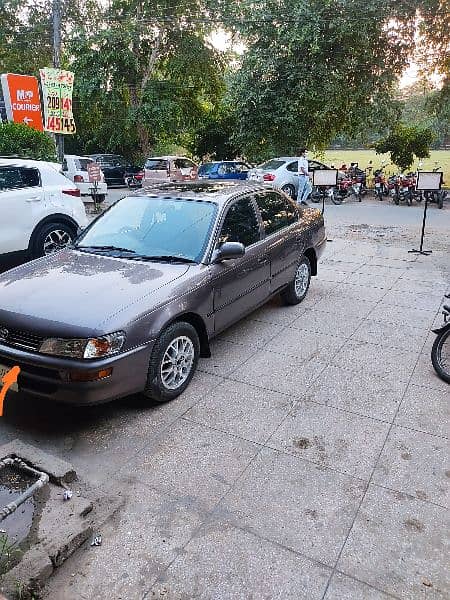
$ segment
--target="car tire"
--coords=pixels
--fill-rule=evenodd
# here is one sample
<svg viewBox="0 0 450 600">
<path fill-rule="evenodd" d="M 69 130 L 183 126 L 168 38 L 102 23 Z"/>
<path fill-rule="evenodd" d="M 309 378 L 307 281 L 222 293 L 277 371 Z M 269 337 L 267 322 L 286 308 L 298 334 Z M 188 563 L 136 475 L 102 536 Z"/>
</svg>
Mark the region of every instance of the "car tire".
<svg viewBox="0 0 450 600">
<path fill-rule="evenodd" d="M 296 194 L 295 193 L 295 188 L 293 185 L 289 184 L 285 184 L 285 185 L 281 187 L 281 190 L 289 196 L 290 198 L 295 199 Z"/>
<path fill-rule="evenodd" d="M 76 236 L 76 231 L 71 225 L 61 222 L 51 222 L 43 225 L 34 233 L 31 245 L 31 254 L 32 258 L 38 258 L 62 249 L 73 241 Z"/>
<path fill-rule="evenodd" d="M 146 386 L 143 393 L 146 398 L 158 403 L 163 403 L 174 399 L 182 393 L 188 386 L 196 370 L 200 351 L 200 343 L 196 329 L 190 324 L 186 322 L 176 322 L 164 329 L 156 342 L 150 359 Z M 171 367 L 171 360 L 179 361 Z"/>
<path fill-rule="evenodd" d="M 294 278 L 284 290 L 280 294 L 283 303 L 287 305 L 295 305 L 300 303 L 305 297 L 309 288 L 311 277 L 311 265 L 309 259 L 305 256 L 303 256 L 298 264 Z"/>
</svg>

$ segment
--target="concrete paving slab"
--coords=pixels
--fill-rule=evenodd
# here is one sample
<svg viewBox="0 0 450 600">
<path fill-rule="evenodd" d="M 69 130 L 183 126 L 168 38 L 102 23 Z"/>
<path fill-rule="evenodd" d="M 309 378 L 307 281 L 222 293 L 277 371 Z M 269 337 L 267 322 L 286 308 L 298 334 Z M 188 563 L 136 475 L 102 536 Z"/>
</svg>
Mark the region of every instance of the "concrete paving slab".
<svg viewBox="0 0 450 600">
<path fill-rule="evenodd" d="M 424 293 L 414 293 L 403 291 L 394 291 L 390 290 L 384 297 L 378 306 L 390 305 L 408 308 L 414 308 L 414 310 L 420 310 L 430 312 L 438 310 L 441 302 L 441 296 L 434 295 L 434 296 Z"/>
<path fill-rule="evenodd" d="M 259 443 L 264 443 L 294 406 L 296 400 L 286 395 L 237 382 L 227 381 L 214 389 L 214 394 L 206 396 L 201 400 L 185 414 L 184 418 Z"/>
<path fill-rule="evenodd" d="M 353 340 L 375 344 L 389 348 L 397 348 L 403 351 L 421 352 L 429 332 L 428 329 L 419 328 L 406 324 L 399 328 L 390 323 L 378 322 L 373 320 L 369 318 L 362 322 L 352 336 Z"/>
<path fill-rule="evenodd" d="M 370 485 L 337 565 L 338 570 L 372 586 L 384 592 L 406 600 L 445 600 L 450 592 L 450 580 L 447 565 L 446 539 L 446 523 L 448 526 L 448 514 L 444 508 L 414 499 L 399 492 L 393 492 Z"/>
<path fill-rule="evenodd" d="M 266 350 L 271 351 L 287 356 L 301 359 L 305 361 L 319 360 L 325 362 L 338 351 L 345 341 L 337 336 L 308 331 L 287 327 L 281 333 L 270 340 L 265 346 Z"/>
<path fill-rule="evenodd" d="M 428 387 L 436 390 L 446 392 L 448 395 L 449 389 L 449 384 L 439 378 L 432 365 L 430 353 L 424 352 L 420 354 L 411 378 L 411 384 L 412 384 L 424 387 Z"/>
<path fill-rule="evenodd" d="M 310 385 L 319 375 L 327 364 L 316 359 L 309 361 L 285 356 L 274 352 L 260 351 L 241 367 L 236 370 L 230 377 L 234 380 L 248 383 L 271 390 L 295 396 L 299 396 L 303 395 Z"/>
<path fill-rule="evenodd" d="M 371 474 L 384 443 L 389 429 L 389 424 L 304 400 L 299 400 L 295 407 L 267 442 L 267 446 L 272 447 L 353 476 L 368 480 Z"/>
<path fill-rule="evenodd" d="M 376 300 L 368 300 L 358 299 L 356 296 L 352 297 L 346 297 L 340 298 L 336 295 L 334 296 L 326 297 L 318 303 L 315 309 L 328 313 L 335 317 L 335 320 L 349 320 L 362 319 L 367 317 L 377 305 L 378 301 Z"/>
<path fill-rule="evenodd" d="M 376 419 L 392 422 L 408 384 L 395 378 L 386 379 L 382 377 L 371 376 L 364 372 L 351 372 L 347 369 L 329 365 L 322 373 L 306 395 L 307 398 L 316 402 Z"/>
<path fill-rule="evenodd" d="M 444 389 L 440 390 L 411 384 L 407 390 L 395 420 L 396 424 L 427 433 L 446 437 L 449 433 L 450 412 L 449 391 Z"/>
<path fill-rule="evenodd" d="M 272 338 L 280 334 L 283 330 L 283 326 L 271 323 L 245 319 L 228 329 L 217 338 L 231 343 L 241 344 L 253 348 L 262 348 L 266 346 Z"/>
<path fill-rule="evenodd" d="M 394 426 L 390 432 L 384 448 L 374 472 L 372 481 L 388 488 L 404 492 L 423 500 L 445 506 L 449 506 L 450 448 L 450 442 L 445 439 L 416 431 Z"/>
<path fill-rule="evenodd" d="M 328 569 L 306 558 L 252 534 L 223 523 L 215 522 L 202 529 L 189 543 L 181 554 L 145 597 L 145 600 L 186 600 L 191 597 L 201 600 L 244 600 L 266 598 L 272 600 L 321 600 L 329 573 Z"/>
<path fill-rule="evenodd" d="M 209 358 L 203 358 L 199 360 L 198 369 L 205 372 L 221 377 L 227 376 L 251 357 L 258 352 L 257 348 L 236 344 L 221 340 L 214 340 L 211 344 L 211 352 L 212 356 Z"/>
<path fill-rule="evenodd" d="M 179 498 L 189 498 L 205 510 L 211 509 L 230 488 L 235 481 L 254 458 L 259 450 L 257 445 L 204 426 L 184 420 L 179 420 L 156 439 L 151 440 L 134 458 L 127 468 L 129 474 L 138 480 L 159 490 Z"/>
<path fill-rule="evenodd" d="M 365 276 L 375 276 L 381 279 L 385 277 L 389 279 L 401 277 L 405 273 L 407 269 L 407 265 L 403 264 L 401 267 L 397 262 L 395 267 L 392 266 L 392 264 L 387 265 L 386 263 L 382 264 L 375 264 L 372 260 L 359 268 L 355 273 Z"/>
<path fill-rule="evenodd" d="M 331 360 L 331 364 L 342 368 L 346 368 L 350 371 L 361 372 L 367 373 L 371 375 L 395 379 L 408 382 L 412 373 L 419 354 L 420 349 L 406 353 L 396 349 L 381 347 L 379 345 L 351 340 L 349 340 Z"/>
<path fill-rule="evenodd" d="M 154 581 L 171 563 L 177 557 L 202 521 L 203 516 L 196 512 L 194 508 L 182 500 L 176 499 L 137 483 L 131 491 L 125 491 L 125 504 L 108 523 L 101 528 L 102 546 L 92 547 L 87 543 L 78 553 L 77 571 L 72 578 L 70 562 L 63 566 L 53 579 L 47 591 L 47 598 L 59 599 L 61 592 L 71 593 L 75 599 L 77 593 L 86 598 L 104 600 L 102 599 L 127 600 L 142 598 Z"/>
<path fill-rule="evenodd" d="M 361 285 L 346 283 L 345 281 L 336 288 L 330 291 L 330 292 L 327 296 L 328 299 L 335 298 L 340 305 L 345 304 L 348 298 L 354 301 L 354 300 L 370 302 L 378 302 L 386 295 L 387 290 L 381 288 L 369 287 L 365 287 Z"/>
<path fill-rule="evenodd" d="M 339 271 L 333 266 L 329 266 L 325 264 L 320 266 L 320 278 L 322 281 L 335 282 L 341 282 L 345 280 L 352 273 L 347 271 Z"/>
<path fill-rule="evenodd" d="M 401 327 L 404 324 L 420 328 L 430 328 L 436 311 L 425 311 L 421 309 L 411 308 L 379 303 L 370 313 L 370 319 L 382 322 L 391 323 L 397 327 Z"/>
<path fill-rule="evenodd" d="M 365 488 L 364 483 L 349 476 L 318 467 L 299 458 L 264 448 L 241 479 L 237 488 L 227 495 L 220 505 L 220 516 L 241 527 L 248 529 L 256 534 L 324 563 L 333 566 L 350 528 Z"/>
<path fill-rule="evenodd" d="M 398 270 L 391 268 L 389 273 L 371 273 L 373 274 L 355 272 L 346 279 L 346 283 L 350 283 L 370 287 L 385 289 L 390 289 L 398 280 L 400 273 L 396 274 Z"/>
<path fill-rule="evenodd" d="M 334 335 L 345 339 L 351 336 L 355 330 L 359 327 L 364 318 L 359 315 L 339 314 L 337 317 L 332 309 L 320 310 L 320 303 L 316 309 L 305 311 L 305 313 L 292 322 L 291 327 L 296 329 Z"/>
<path fill-rule="evenodd" d="M 365 584 L 342 574 L 338 572 L 334 573 L 324 598 L 324 600 L 391 600 L 394 596 L 388 595 Z"/>
</svg>

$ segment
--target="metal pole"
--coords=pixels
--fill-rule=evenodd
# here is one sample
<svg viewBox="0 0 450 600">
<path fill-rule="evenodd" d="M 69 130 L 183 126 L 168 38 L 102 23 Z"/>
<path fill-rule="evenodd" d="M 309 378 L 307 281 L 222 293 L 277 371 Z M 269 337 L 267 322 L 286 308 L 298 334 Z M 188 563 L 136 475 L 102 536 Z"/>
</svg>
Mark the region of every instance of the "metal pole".
<svg viewBox="0 0 450 600">
<path fill-rule="evenodd" d="M 53 0 L 52 9 L 53 37 L 53 68 L 60 68 L 61 46 L 61 0 Z M 58 160 L 62 164 L 64 156 L 64 136 L 61 134 L 55 134 L 55 138 Z"/>
</svg>

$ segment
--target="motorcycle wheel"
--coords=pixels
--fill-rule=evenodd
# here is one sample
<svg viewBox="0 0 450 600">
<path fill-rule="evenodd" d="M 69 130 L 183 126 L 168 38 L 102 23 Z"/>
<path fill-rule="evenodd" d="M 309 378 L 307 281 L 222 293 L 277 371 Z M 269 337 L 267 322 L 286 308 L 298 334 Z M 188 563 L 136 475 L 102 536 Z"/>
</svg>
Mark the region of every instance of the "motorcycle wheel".
<svg viewBox="0 0 450 600">
<path fill-rule="evenodd" d="M 407 198 L 407 202 L 409 206 L 412 206 L 412 202 L 413 198 L 412 199 L 412 194 L 409 194 L 408 192 Z"/>
<path fill-rule="evenodd" d="M 438 208 L 441 209 L 443 208 L 444 198 L 444 194 L 446 194 L 442 191 L 438 193 L 438 200 L 437 198 L 438 204 Z"/>
<path fill-rule="evenodd" d="M 400 201 L 398 195 L 395 195 L 393 198 L 395 204 L 398 205 L 399 205 Z"/>
<path fill-rule="evenodd" d="M 418 203 L 422 202 L 422 193 L 420 192 L 421 193 L 416 193 L 415 198 Z"/>
<path fill-rule="evenodd" d="M 341 205 L 343 200 L 342 196 L 341 196 L 337 193 L 335 193 L 333 192 L 331 199 L 334 205 Z"/>
<path fill-rule="evenodd" d="M 431 353 L 431 358 L 434 369 L 440 378 L 450 384 L 450 326 L 442 330 L 437 336 L 434 342 Z"/>
</svg>

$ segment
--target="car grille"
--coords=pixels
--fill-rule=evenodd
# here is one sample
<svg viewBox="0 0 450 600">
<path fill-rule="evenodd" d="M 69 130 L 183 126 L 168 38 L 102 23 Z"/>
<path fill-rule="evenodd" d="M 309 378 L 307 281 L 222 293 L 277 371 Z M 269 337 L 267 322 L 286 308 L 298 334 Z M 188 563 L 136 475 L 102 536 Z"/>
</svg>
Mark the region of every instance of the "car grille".
<svg viewBox="0 0 450 600">
<path fill-rule="evenodd" d="M 14 347 L 25 350 L 38 352 L 44 338 L 33 333 L 17 330 L 7 329 L 7 330 L 0 325 L 0 343 L 10 347 Z"/>
</svg>

